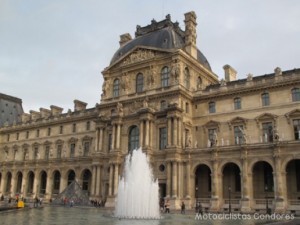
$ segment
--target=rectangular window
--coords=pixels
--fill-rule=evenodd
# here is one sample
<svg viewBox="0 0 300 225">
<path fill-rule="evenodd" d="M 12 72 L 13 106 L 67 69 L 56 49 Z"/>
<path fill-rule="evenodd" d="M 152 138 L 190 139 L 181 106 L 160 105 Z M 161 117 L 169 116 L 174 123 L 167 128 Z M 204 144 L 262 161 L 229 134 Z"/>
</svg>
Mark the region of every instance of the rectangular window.
<svg viewBox="0 0 300 225">
<path fill-rule="evenodd" d="M 48 128 L 48 136 L 52 135 L 51 134 L 51 128 Z"/>
<path fill-rule="evenodd" d="M 24 149 L 23 160 L 24 161 L 27 159 L 28 155 L 28 149 Z"/>
<path fill-rule="evenodd" d="M 59 134 L 63 134 L 63 126 L 60 126 L 59 130 Z"/>
<path fill-rule="evenodd" d="M 262 123 L 263 133 L 263 142 L 267 143 L 268 142 L 273 142 L 273 126 L 272 122 L 265 122 L 267 123 Z"/>
<path fill-rule="evenodd" d="M 186 113 L 189 113 L 189 103 L 186 103 Z"/>
<path fill-rule="evenodd" d="M 268 106 L 270 104 L 269 95 L 268 93 L 264 93 L 261 95 L 262 105 L 263 106 Z"/>
<path fill-rule="evenodd" d="M 7 142 L 11 141 L 10 140 L 10 134 L 8 134 L 7 137 Z"/>
<path fill-rule="evenodd" d="M 76 124 L 74 122 L 73 126 L 73 130 L 72 128 L 74 134 L 76 131 Z"/>
<path fill-rule="evenodd" d="M 300 140 L 300 119 L 296 119 L 294 120 L 293 121 L 294 134 L 295 140 Z"/>
<path fill-rule="evenodd" d="M 112 134 L 108 134 L 108 151 L 111 151 L 112 149 Z"/>
<path fill-rule="evenodd" d="M 239 98 L 235 98 L 234 101 L 234 109 L 236 110 L 241 109 L 241 98 L 237 97 Z"/>
<path fill-rule="evenodd" d="M 88 156 L 89 154 L 90 146 L 90 142 L 84 142 L 84 154 L 83 152 L 84 156 Z"/>
<path fill-rule="evenodd" d="M 75 157 L 75 143 L 72 143 L 70 146 L 70 156 L 71 158 Z"/>
<path fill-rule="evenodd" d="M 235 139 L 234 143 L 237 145 L 242 144 L 244 143 L 243 136 L 243 128 L 244 130 L 243 126 L 234 126 L 234 139 Z"/>
<path fill-rule="evenodd" d="M 47 160 L 49 159 L 50 150 L 50 146 L 46 146 L 45 151 L 45 158 L 44 156 L 45 160 Z"/>
<path fill-rule="evenodd" d="M 29 131 L 27 131 L 26 134 L 26 139 L 30 138 L 29 137 Z"/>
<path fill-rule="evenodd" d="M 36 132 L 36 137 L 39 137 L 40 133 L 40 132 L 39 128 Z"/>
<path fill-rule="evenodd" d="M 165 127 L 161 128 L 159 130 L 159 148 L 160 150 L 165 149 L 166 149 L 167 145 L 167 128 Z"/>
<path fill-rule="evenodd" d="M 209 113 L 215 113 L 216 112 L 215 103 L 216 102 L 210 102 L 209 105 Z"/>
<path fill-rule="evenodd" d="M 90 129 L 90 121 L 87 121 L 86 126 L 86 130 L 89 131 Z"/>
<path fill-rule="evenodd" d="M 19 133 L 17 133 L 16 136 L 16 140 L 19 140 Z"/>
<path fill-rule="evenodd" d="M 62 145 L 58 144 L 60 145 L 57 145 L 57 158 L 60 159 L 61 157 L 62 149 Z"/>
</svg>

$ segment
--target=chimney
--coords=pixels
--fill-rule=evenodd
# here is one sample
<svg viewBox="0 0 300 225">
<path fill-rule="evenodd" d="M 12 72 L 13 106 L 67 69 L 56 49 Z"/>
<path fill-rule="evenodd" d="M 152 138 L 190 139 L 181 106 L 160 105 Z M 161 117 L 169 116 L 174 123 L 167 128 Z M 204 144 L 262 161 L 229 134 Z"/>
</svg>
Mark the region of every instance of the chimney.
<svg viewBox="0 0 300 225">
<path fill-rule="evenodd" d="M 197 59 L 197 51 L 196 40 L 197 36 L 196 29 L 197 24 L 196 19 L 197 18 L 195 13 L 194 11 L 190 11 L 192 12 L 185 13 L 185 21 L 184 19 L 185 25 L 185 51 L 189 54 L 196 59 Z"/>
<path fill-rule="evenodd" d="M 51 114 L 51 110 L 43 108 L 40 108 L 41 117 L 44 118 L 48 118 Z"/>
<path fill-rule="evenodd" d="M 41 115 L 40 112 L 39 112 L 33 110 L 28 111 L 30 112 L 31 120 L 35 120 L 39 119 Z"/>
<path fill-rule="evenodd" d="M 23 123 L 25 123 L 29 121 L 30 119 L 30 114 L 26 113 L 24 113 L 21 115 L 21 119 Z"/>
<path fill-rule="evenodd" d="M 130 34 L 129 33 L 125 33 L 125 34 L 120 35 L 120 39 L 119 44 L 120 42 L 120 48 L 122 46 L 131 40 L 132 40 L 132 38 Z"/>
<path fill-rule="evenodd" d="M 225 81 L 228 82 L 236 80 L 236 76 L 237 74 L 236 70 L 229 65 L 227 64 L 228 65 L 224 65 L 223 67 L 225 74 Z"/>
<path fill-rule="evenodd" d="M 52 115 L 55 116 L 60 115 L 62 113 L 63 109 L 63 108 L 57 106 L 51 105 L 50 107 Z"/>
<path fill-rule="evenodd" d="M 87 105 L 87 103 L 77 100 L 74 100 L 74 111 L 78 111 L 85 110 Z"/>
</svg>

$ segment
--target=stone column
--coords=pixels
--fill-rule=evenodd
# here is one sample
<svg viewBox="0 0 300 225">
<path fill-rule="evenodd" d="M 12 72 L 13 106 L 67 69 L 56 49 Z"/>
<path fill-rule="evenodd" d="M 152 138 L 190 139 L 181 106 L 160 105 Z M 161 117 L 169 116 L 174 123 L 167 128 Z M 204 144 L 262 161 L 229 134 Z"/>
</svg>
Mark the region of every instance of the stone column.
<svg viewBox="0 0 300 225">
<path fill-rule="evenodd" d="M 38 197 L 39 195 L 39 190 L 40 182 L 38 178 L 38 172 L 35 172 L 34 176 L 33 191 L 34 195 Z"/>
<path fill-rule="evenodd" d="M 175 198 L 177 197 L 177 162 L 175 161 L 173 161 L 172 166 L 173 167 L 172 170 L 173 168 L 172 173 L 172 197 Z"/>
<path fill-rule="evenodd" d="M 220 197 L 221 199 L 220 193 L 221 195 L 220 191 L 222 188 L 220 181 L 220 180 L 218 172 L 218 163 L 216 159 L 214 160 L 213 161 L 212 181 L 212 191 L 211 206 L 211 210 L 214 211 L 218 211 L 220 206 L 219 207 L 220 201 Z"/>
<path fill-rule="evenodd" d="M 170 191 L 171 193 L 171 163 L 169 160 L 167 163 L 167 172 L 166 170 L 167 174 L 167 178 L 166 197 L 169 198 L 170 198 L 171 194 Z"/>
<path fill-rule="evenodd" d="M 121 124 L 117 124 L 117 133 L 116 137 L 117 141 L 117 147 L 115 148 L 120 149 L 120 145 L 121 133 Z"/>
<path fill-rule="evenodd" d="M 96 165 L 96 174 L 97 174 L 95 183 L 96 185 L 95 190 L 96 188 L 96 192 L 95 195 L 99 197 L 100 195 L 100 187 L 101 173 L 101 169 L 99 164 L 97 167 Z"/>
<path fill-rule="evenodd" d="M 66 188 L 67 184 L 67 179 L 62 176 L 61 175 L 60 182 L 60 190 L 59 191 L 60 193 Z"/>
<path fill-rule="evenodd" d="M 173 122 L 174 123 L 174 127 L 173 134 L 174 132 L 173 141 L 173 145 L 177 147 L 178 145 L 178 135 L 177 137 L 178 131 L 178 125 L 177 127 L 178 123 L 178 120 L 175 116 Z"/>
<path fill-rule="evenodd" d="M 189 199 L 191 198 L 190 191 L 191 187 L 190 186 L 190 176 L 191 178 L 190 169 L 190 164 L 189 160 L 186 164 L 186 198 Z"/>
<path fill-rule="evenodd" d="M 100 132 L 98 146 L 98 151 L 103 151 L 103 128 L 100 128 Z"/>
<path fill-rule="evenodd" d="M 142 121 L 144 120 L 140 121 L 140 147 L 143 147 L 144 142 L 143 137 L 144 139 L 144 121 Z"/>
<path fill-rule="evenodd" d="M 250 204 L 249 193 L 249 189 L 250 185 L 248 177 L 248 162 L 247 158 L 243 158 L 242 165 L 241 178 L 242 192 L 241 207 L 241 211 L 244 212 L 249 212 L 251 211 Z"/>
<path fill-rule="evenodd" d="M 17 179 L 16 176 L 17 175 L 16 172 L 13 171 L 12 173 L 11 186 L 11 195 L 14 196 L 15 196 L 16 188 Z"/>
<path fill-rule="evenodd" d="M 180 118 L 178 118 L 178 144 L 181 148 L 182 146 L 182 122 Z"/>
<path fill-rule="evenodd" d="M 27 171 L 23 171 L 22 184 L 21 192 L 23 197 L 25 198 L 27 194 L 27 184 L 26 180 L 27 176 Z M 3 183 L 3 180 L 2 181 Z"/>
<path fill-rule="evenodd" d="M 178 197 L 181 198 L 184 196 L 183 193 L 183 185 L 181 181 L 185 180 L 184 179 L 182 171 L 183 166 L 182 162 L 179 162 L 178 165 L 178 175 L 177 179 L 178 189 L 177 194 L 178 192 Z"/>
<path fill-rule="evenodd" d="M 168 126 L 167 141 L 167 146 L 171 146 L 172 134 L 172 122 L 171 118 L 168 118 Z"/>
<path fill-rule="evenodd" d="M 91 195 L 94 196 L 96 191 L 95 192 L 96 182 L 96 166 L 92 166 L 92 176 L 91 191 Z"/>
<path fill-rule="evenodd" d="M 114 150 L 115 148 L 115 139 L 116 139 L 115 135 L 116 137 L 115 124 L 111 125 L 113 126 L 112 129 L 112 144 L 111 149 Z"/>
<path fill-rule="evenodd" d="M 113 175 L 114 171 L 113 168 L 113 164 L 110 165 L 109 181 L 109 196 L 112 196 L 113 192 Z"/>
<path fill-rule="evenodd" d="M 150 131 L 149 120 L 146 120 L 146 129 L 145 133 L 146 131 L 145 138 L 145 146 L 148 147 L 149 145 Z"/>
<path fill-rule="evenodd" d="M 53 183 L 53 179 L 51 178 L 53 178 L 51 174 L 50 175 L 50 171 L 48 171 L 47 176 L 46 191 L 46 195 L 49 200 L 52 196 Z"/>
<path fill-rule="evenodd" d="M 99 145 L 100 133 L 99 135 L 100 131 L 100 128 L 97 128 L 96 131 L 96 152 L 100 151 L 99 150 Z"/>
<path fill-rule="evenodd" d="M 119 164 L 115 164 L 114 167 L 114 195 L 117 195 L 118 189 L 119 173 Z"/>
<path fill-rule="evenodd" d="M 275 172 L 273 173 L 274 179 L 274 183 L 275 193 L 274 191 L 275 197 L 275 211 L 278 213 L 284 213 L 285 211 L 285 204 L 283 196 L 283 185 L 282 180 L 281 165 L 281 161 L 280 156 L 275 155 L 274 158 Z"/>
</svg>

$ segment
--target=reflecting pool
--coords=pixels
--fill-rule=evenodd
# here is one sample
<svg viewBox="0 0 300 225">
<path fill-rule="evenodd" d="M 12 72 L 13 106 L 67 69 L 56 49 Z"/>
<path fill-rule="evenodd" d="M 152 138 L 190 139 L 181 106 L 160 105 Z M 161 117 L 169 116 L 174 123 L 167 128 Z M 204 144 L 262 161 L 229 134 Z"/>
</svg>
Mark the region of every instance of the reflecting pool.
<svg viewBox="0 0 300 225">
<path fill-rule="evenodd" d="M 163 218 L 159 220 L 125 220 L 112 217 L 113 213 L 112 211 L 105 210 L 97 208 L 83 207 L 58 207 L 47 206 L 39 208 L 23 209 L 15 211 L 0 212 L 0 225 L 36 225 L 40 224 L 55 225 L 63 225 L 67 224 L 78 225 L 99 225 L 103 224 L 108 225 L 195 225 L 203 224 L 214 225 L 227 225 L 225 224 L 238 225 L 263 224 L 270 223 L 276 221 L 246 220 L 209 220 L 205 219 L 201 220 L 195 220 L 195 214 L 189 214 L 184 215 L 178 214 L 162 214 Z"/>
</svg>

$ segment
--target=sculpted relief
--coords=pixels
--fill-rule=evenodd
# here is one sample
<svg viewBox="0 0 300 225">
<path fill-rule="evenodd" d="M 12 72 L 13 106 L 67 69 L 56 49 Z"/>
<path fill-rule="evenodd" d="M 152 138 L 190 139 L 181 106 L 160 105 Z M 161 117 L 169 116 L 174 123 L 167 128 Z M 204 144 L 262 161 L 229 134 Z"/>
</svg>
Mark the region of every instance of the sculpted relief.
<svg viewBox="0 0 300 225">
<path fill-rule="evenodd" d="M 144 50 L 140 49 L 135 52 L 134 52 L 127 57 L 123 62 L 124 65 L 126 65 L 137 62 L 152 58 L 156 57 L 154 52 L 149 50 Z"/>
</svg>

